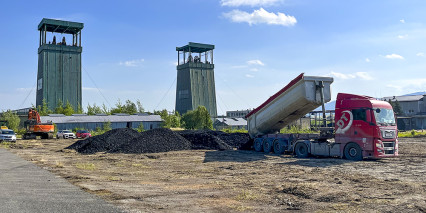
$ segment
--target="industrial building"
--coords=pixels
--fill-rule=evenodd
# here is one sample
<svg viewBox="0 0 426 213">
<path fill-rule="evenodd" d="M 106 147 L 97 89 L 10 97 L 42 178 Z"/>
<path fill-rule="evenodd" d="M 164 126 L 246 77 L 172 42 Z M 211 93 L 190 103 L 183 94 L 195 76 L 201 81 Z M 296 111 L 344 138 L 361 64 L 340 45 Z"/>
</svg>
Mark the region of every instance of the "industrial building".
<svg viewBox="0 0 426 213">
<path fill-rule="evenodd" d="M 246 120 L 243 118 L 218 118 L 214 121 L 213 125 L 216 130 L 231 129 L 242 129 L 247 130 L 247 120 Z"/>
<path fill-rule="evenodd" d="M 423 95 L 412 95 L 400 96 L 384 97 L 383 100 L 386 101 L 390 101 L 394 102 L 398 101 L 400 106 L 402 110 L 402 115 L 397 115 L 398 123 L 398 130 L 425 129 L 426 127 L 426 94 Z"/>
<path fill-rule="evenodd" d="M 125 114 L 103 115 L 92 115 L 78 114 L 70 116 L 66 116 L 61 114 L 52 114 L 48 116 L 41 116 L 41 123 L 52 122 L 56 125 L 58 130 L 72 130 L 76 128 L 84 129 L 89 130 L 95 130 L 98 128 L 102 129 L 105 123 L 111 122 L 111 129 L 122 128 L 138 128 L 141 123 L 143 124 L 145 130 L 160 128 L 163 122 L 163 121 L 159 115 L 138 114 L 134 115 Z"/>
<path fill-rule="evenodd" d="M 175 110 L 181 114 L 183 114 L 190 110 L 194 110 L 201 105 L 206 107 L 211 117 L 217 117 L 217 111 L 215 89 L 213 53 L 214 45 L 189 42 L 189 44 L 181 47 L 175 47 L 178 54 L 177 77 L 176 102 Z"/>
<path fill-rule="evenodd" d="M 36 96 L 36 106 L 42 106 L 43 100 L 47 103 L 49 110 L 54 110 L 60 100 L 64 105 L 68 102 L 76 109 L 82 103 L 81 56 L 82 51 L 81 40 L 81 31 L 84 27 L 83 23 L 74 22 L 43 18 L 38 27 L 40 34 L 38 53 L 37 95 Z M 72 41 L 66 41 L 65 36 L 68 34 L 72 35 Z M 47 41 L 48 32 L 53 34 L 52 41 Z M 58 41 L 56 37 L 58 35 Z"/>
</svg>

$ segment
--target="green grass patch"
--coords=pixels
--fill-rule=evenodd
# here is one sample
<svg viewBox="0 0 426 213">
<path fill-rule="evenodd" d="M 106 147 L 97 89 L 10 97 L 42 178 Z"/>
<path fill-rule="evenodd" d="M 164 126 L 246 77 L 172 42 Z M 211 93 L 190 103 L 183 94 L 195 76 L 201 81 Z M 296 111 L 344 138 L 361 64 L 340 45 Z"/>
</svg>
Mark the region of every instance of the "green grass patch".
<svg viewBox="0 0 426 213">
<path fill-rule="evenodd" d="M 412 131 L 398 131 L 398 137 L 402 138 L 406 138 L 421 137 L 425 137 L 426 135 L 426 131 L 410 130 Z"/>
<path fill-rule="evenodd" d="M 319 133 L 318 131 L 314 131 L 310 129 L 303 129 L 299 127 L 295 126 L 290 126 L 292 127 L 287 127 L 280 130 L 280 133 L 287 134 L 312 134 Z"/>
</svg>

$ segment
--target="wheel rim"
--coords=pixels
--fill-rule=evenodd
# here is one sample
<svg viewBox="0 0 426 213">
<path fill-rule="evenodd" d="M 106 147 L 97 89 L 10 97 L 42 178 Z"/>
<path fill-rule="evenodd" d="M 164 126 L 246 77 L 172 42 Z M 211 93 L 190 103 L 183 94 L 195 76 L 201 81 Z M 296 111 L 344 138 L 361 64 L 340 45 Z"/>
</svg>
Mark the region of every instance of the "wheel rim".
<svg viewBox="0 0 426 213">
<path fill-rule="evenodd" d="M 351 148 L 349 151 L 349 155 L 353 157 L 357 155 L 357 152 L 356 148 Z"/>
</svg>

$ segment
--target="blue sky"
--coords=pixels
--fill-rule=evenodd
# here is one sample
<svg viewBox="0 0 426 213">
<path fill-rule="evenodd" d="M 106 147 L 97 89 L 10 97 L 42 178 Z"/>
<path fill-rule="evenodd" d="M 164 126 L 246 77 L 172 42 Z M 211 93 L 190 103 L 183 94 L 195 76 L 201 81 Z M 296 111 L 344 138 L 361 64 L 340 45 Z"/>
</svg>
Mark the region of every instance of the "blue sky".
<svg viewBox="0 0 426 213">
<path fill-rule="evenodd" d="M 146 110 L 174 109 L 175 102 L 177 47 L 192 42 L 215 44 L 214 56 L 218 115 L 224 114 L 228 110 L 255 108 L 303 71 L 306 75 L 333 76 L 335 81 L 332 85 L 333 99 L 340 92 L 359 94 L 380 97 L 426 91 L 426 1 L 405 1 L 299 0 L 211 0 L 91 1 L 74 1 L 65 3 L 39 0 L 41 1 L 2 1 L 0 17 L 2 27 L 0 31 L 0 70 L 2 77 L 2 88 L 0 92 L 0 110 L 23 108 L 35 104 L 37 65 L 37 53 L 39 34 L 37 27 L 42 18 L 50 18 L 81 22 L 85 24 L 82 34 L 83 94 L 83 105 L 104 103 L 109 107 L 113 107 L 119 98 L 123 102 L 128 99 L 141 101 Z"/>
</svg>

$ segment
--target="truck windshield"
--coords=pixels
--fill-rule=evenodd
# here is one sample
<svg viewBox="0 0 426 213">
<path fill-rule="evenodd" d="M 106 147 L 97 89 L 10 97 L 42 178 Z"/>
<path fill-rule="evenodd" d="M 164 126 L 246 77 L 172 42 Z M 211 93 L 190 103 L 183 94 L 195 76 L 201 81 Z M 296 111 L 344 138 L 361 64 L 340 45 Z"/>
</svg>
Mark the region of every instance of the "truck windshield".
<svg viewBox="0 0 426 213">
<path fill-rule="evenodd" d="M 390 125 L 395 126 L 396 124 L 393 110 L 392 109 L 378 108 L 376 109 L 374 109 L 374 113 L 377 125 L 382 126 L 388 126 Z"/>
</svg>

